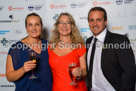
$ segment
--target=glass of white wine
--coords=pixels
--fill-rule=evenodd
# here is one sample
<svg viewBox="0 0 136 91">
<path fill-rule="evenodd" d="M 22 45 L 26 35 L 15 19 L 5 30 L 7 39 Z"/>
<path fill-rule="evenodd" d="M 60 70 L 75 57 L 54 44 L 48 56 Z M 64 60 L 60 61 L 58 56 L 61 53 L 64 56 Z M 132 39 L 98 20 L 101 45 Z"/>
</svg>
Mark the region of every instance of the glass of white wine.
<svg viewBox="0 0 136 91">
<path fill-rule="evenodd" d="M 29 60 L 34 62 L 35 64 L 36 62 L 36 53 L 34 52 L 30 52 L 29 55 Z M 32 75 L 28 78 L 32 79 L 36 79 L 37 78 L 34 74 L 34 68 L 32 71 Z"/>
</svg>

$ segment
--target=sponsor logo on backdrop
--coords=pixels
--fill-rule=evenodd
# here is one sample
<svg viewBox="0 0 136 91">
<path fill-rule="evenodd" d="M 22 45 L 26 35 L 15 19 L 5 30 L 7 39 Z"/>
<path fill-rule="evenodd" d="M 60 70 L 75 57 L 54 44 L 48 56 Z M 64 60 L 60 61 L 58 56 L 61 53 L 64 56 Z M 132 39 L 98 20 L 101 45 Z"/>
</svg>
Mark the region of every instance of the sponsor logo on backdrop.
<svg viewBox="0 0 136 91">
<path fill-rule="evenodd" d="M 87 20 L 87 17 L 81 17 L 78 19 L 83 20 Z"/>
<path fill-rule="evenodd" d="M 12 21 L 13 18 L 13 15 L 9 15 L 9 17 Z"/>
<path fill-rule="evenodd" d="M 124 0 L 125 5 L 126 4 L 129 4 L 133 2 L 135 0 Z"/>
<path fill-rule="evenodd" d="M 29 5 L 28 8 L 28 10 L 32 11 L 34 9 L 33 5 Z"/>
<path fill-rule="evenodd" d="M 128 28 L 130 30 L 136 30 L 136 25 L 129 25 Z"/>
<path fill-rule="evenodd" d="M 24 7 L 17 7 L 9 6 L 8 9 L 10 11 L 17 11 L 24 10 Z"/>
<path fill-rule="evenodd" d="M 81 32 L 85 32 L 90 31 L 90 28 L 81 28 Z"/>
<path fill-rule="evenodd" d="M 124 4 L 130 4 L 135 0 L 116 0 L 116 4 L 119 5 L 123 4 L 124 1 Z"/>
<path fill-rule="evenodd" d="M 0 40 L 0 44 L 1 42 L 4 48 L 8 48 L 13 44 L 14 44 L 19 40 L 7 40 L 6 38 L 2 38 L 2 40 Z"/>
<path fill-rule="evenodd" d="M 53 20 L 57 20 L 57 19 L 59 15 L 57 14 L 56 13 L 53 17 Z"/>
<path fill-rule="evenodd" d="M 19 20 L 15 20 L 12 14 L 11 15 L 10 14 L 8 18 L 10 19 L 6 20 L 0 20 L 0 23 L 10 23 L 14 22 L 12 23 L 19 22 Z"/>
<path fill-rule="evenodd" d="M 5 51 L 1 52 L 0 51 L 0 55 L 7 55 L 8 52 L 3 52 Z"/>
<path fill-rule="evenodd" d="M 72 2 L 71 4 L 71 8 L 81 7 L 85 7 L 88 3 L 89 2 Z"/>
<path fill-rule="evenodd" d="M 59 5 L 51 4 L 50 7 L 52 9 L 63 9 L 67 7 L 66 5 Z"/>
<path fill-rule="evenodd" d="M 5 77 L 5 74 L 0 74 L 0 77 Z M 2 65 L 0 66 L 5 66 L 3 65 Z"/>
<path fill-rule="evenodd" d="M 119 5 L 121 5 L 123 2 L 123 0 L 116 0 L 116 4 Z"/>
<path fill-rule="evenodd" d="M 78 7 L 77 6 L 77 3 L 71 3 L 71 7 L 74 8 Z"/>
<path fill-rule="evenodd" d="M 94 2 L 93 0 L 93 4 L 92 2 L 93 6 L 97 6 L 106 5 L 108 5 L 112 3 L 108 1 L 106 2 L 99 2 L 95 0 Z"/>
<path fill-rule="evenodd" d="M 8 40 L 5 38 L 4 37 L 1 41 L 1 43 L 4 45 L 2 46 L 6 46 L 6 43 L 8 43 Z"/>
<path fill-rule="evenodd" d="M 16 87 L 13 85 L 0 85 L 0 87 L 7 87 L 5 88 L 10 87 Z"/>
<path fill-rule="evenodd" d="M 5 6 L 0 6 L 0 12 L 4 7 Z"/>
<path fill-rule="evenodd" d="M 14 30 L 14 33 L 17 34 L 22 34 L 22 30 Z"/>
<path fill-rule="evenodd" d="M 78 5 L 78 7 L 84 7 L 89 3 L 87 2 L 79 2 Z"/>
<path fill-rule="evenodd" d="M 29 11 L 37 10 L 41 10 L 41 7 L 42 9 L 44 5 L 29 5 L 28 8 Z"/>
<path fill-rule="evenodd" d="M 10 30 L 0 30 L 0 35 L 5 35 L 5 34 L 10 32 Z"/>
<path fill-rule="evenodd" d="M 112 30 L 122 30 L 124 28 L 122 27 L 112 27 Z"/>
</svg>

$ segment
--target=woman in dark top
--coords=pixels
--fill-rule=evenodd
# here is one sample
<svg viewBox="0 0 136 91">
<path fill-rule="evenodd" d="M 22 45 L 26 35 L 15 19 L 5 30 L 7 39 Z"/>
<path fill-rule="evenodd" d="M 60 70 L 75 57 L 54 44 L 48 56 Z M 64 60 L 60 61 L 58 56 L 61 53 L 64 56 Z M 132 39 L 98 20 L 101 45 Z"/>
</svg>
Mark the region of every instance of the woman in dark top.
<svg viewBox="0 0 136 91">
<path fill-rule="evenodd" d="M 47 41 L 43 39 L 40 39 L 40 37 L 42 30 L 42 25 L 43 27 L 42 21 L 39 15 L 35 13 L 31 13 L 33 14 L 30 14 L 26 17 L 25 24 L 28 35 L 28 36 L 24 38 L 20 41 L 13 45 L 11 47 L 8 53 L 7 59 L 6 70 L 6 76 L 8 81 L 13 82 L 15 83 L 16 87 L 16 91 L 52 91 L 52 76 L 48 61 L 48 52 L 46 47 L 47 45 Z M 32 61 L 30 61 L 29 57 L 29 53 L 31 52 L 35 52 L 36 54 L 36 63 Z M 34 71 L 34 75 L 38 78 L 34 79 L 30 79 L 30 77 L 32 74 L 32 70 Z"/>
</svg>

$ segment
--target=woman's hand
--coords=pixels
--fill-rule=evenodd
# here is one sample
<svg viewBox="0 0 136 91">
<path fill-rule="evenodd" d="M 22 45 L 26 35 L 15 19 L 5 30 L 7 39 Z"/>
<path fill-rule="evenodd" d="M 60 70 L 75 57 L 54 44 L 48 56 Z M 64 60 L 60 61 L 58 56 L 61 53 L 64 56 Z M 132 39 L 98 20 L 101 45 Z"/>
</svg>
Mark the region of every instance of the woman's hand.
<svg viewBox="0 0 136 91">
<path fill-rule="evenodd" d="M 72 74 L 76 77 L 78 78 L 76 79 L 81 79 L 82 77 L 82 71 L 80 67 L 77 67 L 73 69 Z"/>
<path fill-rule="evenodd" d="M 32 61 L 26 61 L 24 64 L 23 68 L 24 72 L 27 72 L 35 68 L 36 68 L 36 63 Z"/>
</svg>

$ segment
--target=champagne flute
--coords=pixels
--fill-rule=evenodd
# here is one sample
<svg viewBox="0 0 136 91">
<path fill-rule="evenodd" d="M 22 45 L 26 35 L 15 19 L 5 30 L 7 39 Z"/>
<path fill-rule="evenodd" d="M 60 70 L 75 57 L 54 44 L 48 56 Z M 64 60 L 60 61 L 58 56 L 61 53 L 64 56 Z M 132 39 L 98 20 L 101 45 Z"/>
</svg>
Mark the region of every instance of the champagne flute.
<svg viewBox="0 0 136 91">
<path fill-rule="evenodd" d="M 70 85 L 77 85 L 76 78 L 76 77 L 72 75 L 72 73 L 73 69 L 77 67 L 77 64 L 76 63 L 73 63 L 69 64 L 69 72 L 72 83 L 71 81 Z"/>
<path fill-rule="evenodd" d="M 30 52 L 29 56 L 29 60 L 34 62 L 35 64 L 36 62 L 36 53 L 34 52 Z M 36 79 L 37 78 L 34 74 L 34 68 L 32 71 L 32 75 L 28 78 L 31 79 Z"/>
</svg>

